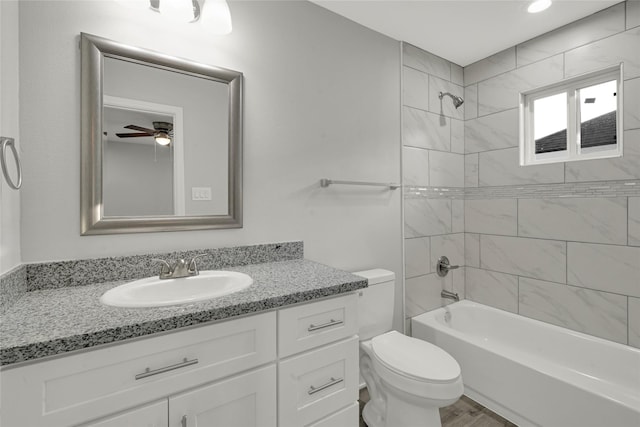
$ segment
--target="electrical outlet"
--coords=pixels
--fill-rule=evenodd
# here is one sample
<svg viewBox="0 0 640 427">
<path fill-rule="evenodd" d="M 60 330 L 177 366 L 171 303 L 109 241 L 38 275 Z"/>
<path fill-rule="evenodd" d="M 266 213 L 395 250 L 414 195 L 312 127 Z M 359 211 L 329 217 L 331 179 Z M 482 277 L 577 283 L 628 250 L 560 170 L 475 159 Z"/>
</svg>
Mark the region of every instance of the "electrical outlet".
<svg viewBox="0 0 640 427">
<path fill-rule="evenodd" d="M 192 200 L 197 201 L 202 201 L 211 200 L 212 198 L 211 188 L 209 187 L 192 187 Z"/>
</svg>

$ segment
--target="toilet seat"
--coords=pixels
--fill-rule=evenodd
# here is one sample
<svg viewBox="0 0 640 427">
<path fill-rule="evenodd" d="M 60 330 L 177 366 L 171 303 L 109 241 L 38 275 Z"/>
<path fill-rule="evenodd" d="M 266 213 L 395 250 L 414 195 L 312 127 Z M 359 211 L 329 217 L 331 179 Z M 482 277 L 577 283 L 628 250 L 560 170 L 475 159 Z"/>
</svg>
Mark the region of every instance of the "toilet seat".
<svg viewBox="0 0 640 427">
<path fill-rule="evenodd" d="M 395 331 L 391 331 L 375 337 L 371 341 L 371 345 L 376 361 L 390 371 L 407 379 L 423 383 L 440 384 L 446 384 L 455 382 L 460 379 L 461 371 L 460 366 L 454 358 L 442 349 L 428 342 L 407 336 Z"/>
</svg>

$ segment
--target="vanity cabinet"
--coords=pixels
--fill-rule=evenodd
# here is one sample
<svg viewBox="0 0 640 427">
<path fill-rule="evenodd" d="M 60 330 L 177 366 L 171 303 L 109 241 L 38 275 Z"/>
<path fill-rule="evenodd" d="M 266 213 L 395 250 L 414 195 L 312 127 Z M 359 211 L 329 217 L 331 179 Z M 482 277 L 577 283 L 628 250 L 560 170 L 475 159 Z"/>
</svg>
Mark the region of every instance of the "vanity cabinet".
<svg viewBox="0 0 640 427">
<path fill-rule="evenodd" d="M 355 293 L 295 306 L 283 309 L 133 340 L 126 343 L 55 358 L 0 371 L 2 390 L 2 409 L 0 423 L 3 427 L 71 426 L 98 427 L 184 427 L 218 425 L 233 427 L 318 426 L 347 427 L 357 425 L 358 377 L 357 300 Z"/>
</svg>

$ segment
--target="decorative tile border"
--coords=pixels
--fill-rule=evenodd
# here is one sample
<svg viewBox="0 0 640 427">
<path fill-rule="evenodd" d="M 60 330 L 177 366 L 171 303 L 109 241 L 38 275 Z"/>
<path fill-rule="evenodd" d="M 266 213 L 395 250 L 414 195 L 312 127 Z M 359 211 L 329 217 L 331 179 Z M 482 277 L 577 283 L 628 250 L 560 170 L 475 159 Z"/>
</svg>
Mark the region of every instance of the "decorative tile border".
<svg viewBox="0 0 640 427">
<path fill-rule="evenodd" d="M 47 289 L 53 289 L 70 286 L 79 286 L 121 280 L 132 280 L 157 275 L 160 267 L 159 263 L 152 259 L 157 258 L 166 260 L 189 259 L 200 254 L 206 255 L 198 259 L 198 267 L 203 270 L 208 269 L 220 269 L 230 267 L 298 259 L 303 258 L 303 241 L 223 248 L 180 251 L 140 255 L 31 264 L 26 264 L 26 282 L 28 291 Z"/>
<path fill-rule="evenodd" d="M 0 314 L 4 314 L 8 308 L 18 300 L 27 290 L 27 270 L 25 265 L 21 265 L 0 276 Z"/>
<path fill-rule="evenodd" d="M 540 184 L 505 186 L 479 187 L 455 188 L 427 187 L 405 186 L 405 199 L 424 198 L 469 199 L 528 198 L 566 198 L 627 197 L 640 197 L 640 180 L 622 180 L 620 181 L 607 181 L 553 184 Z"/>
</svg>

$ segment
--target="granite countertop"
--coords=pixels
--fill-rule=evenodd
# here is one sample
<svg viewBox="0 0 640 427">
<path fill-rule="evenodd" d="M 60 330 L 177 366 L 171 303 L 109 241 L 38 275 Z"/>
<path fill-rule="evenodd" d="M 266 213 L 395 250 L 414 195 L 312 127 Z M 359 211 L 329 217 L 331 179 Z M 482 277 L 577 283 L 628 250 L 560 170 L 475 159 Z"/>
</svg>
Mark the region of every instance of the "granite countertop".
<svg viewBox="0 0 640 427">
<path fill-rule="evenodd" d="M 68 287 L 27 292 L 2 315 L 0 325 L 0 365 L 9 365 L 132 338 L 241 315 L 250 314 L 356 290 L 367 286 L 367 279 L 311 261 L 299 259 L 293 260 L 226 268 L 225 270 L 247 273 L 255 282 L 248 288 L 242 291 L 210 300 L 185 305 L 153 308 L 121 308 L 106 306 L 100 303 L 99 298 L 106 291 L 128 281 L 114 281 L 89 285 Z"/>
</svg>

